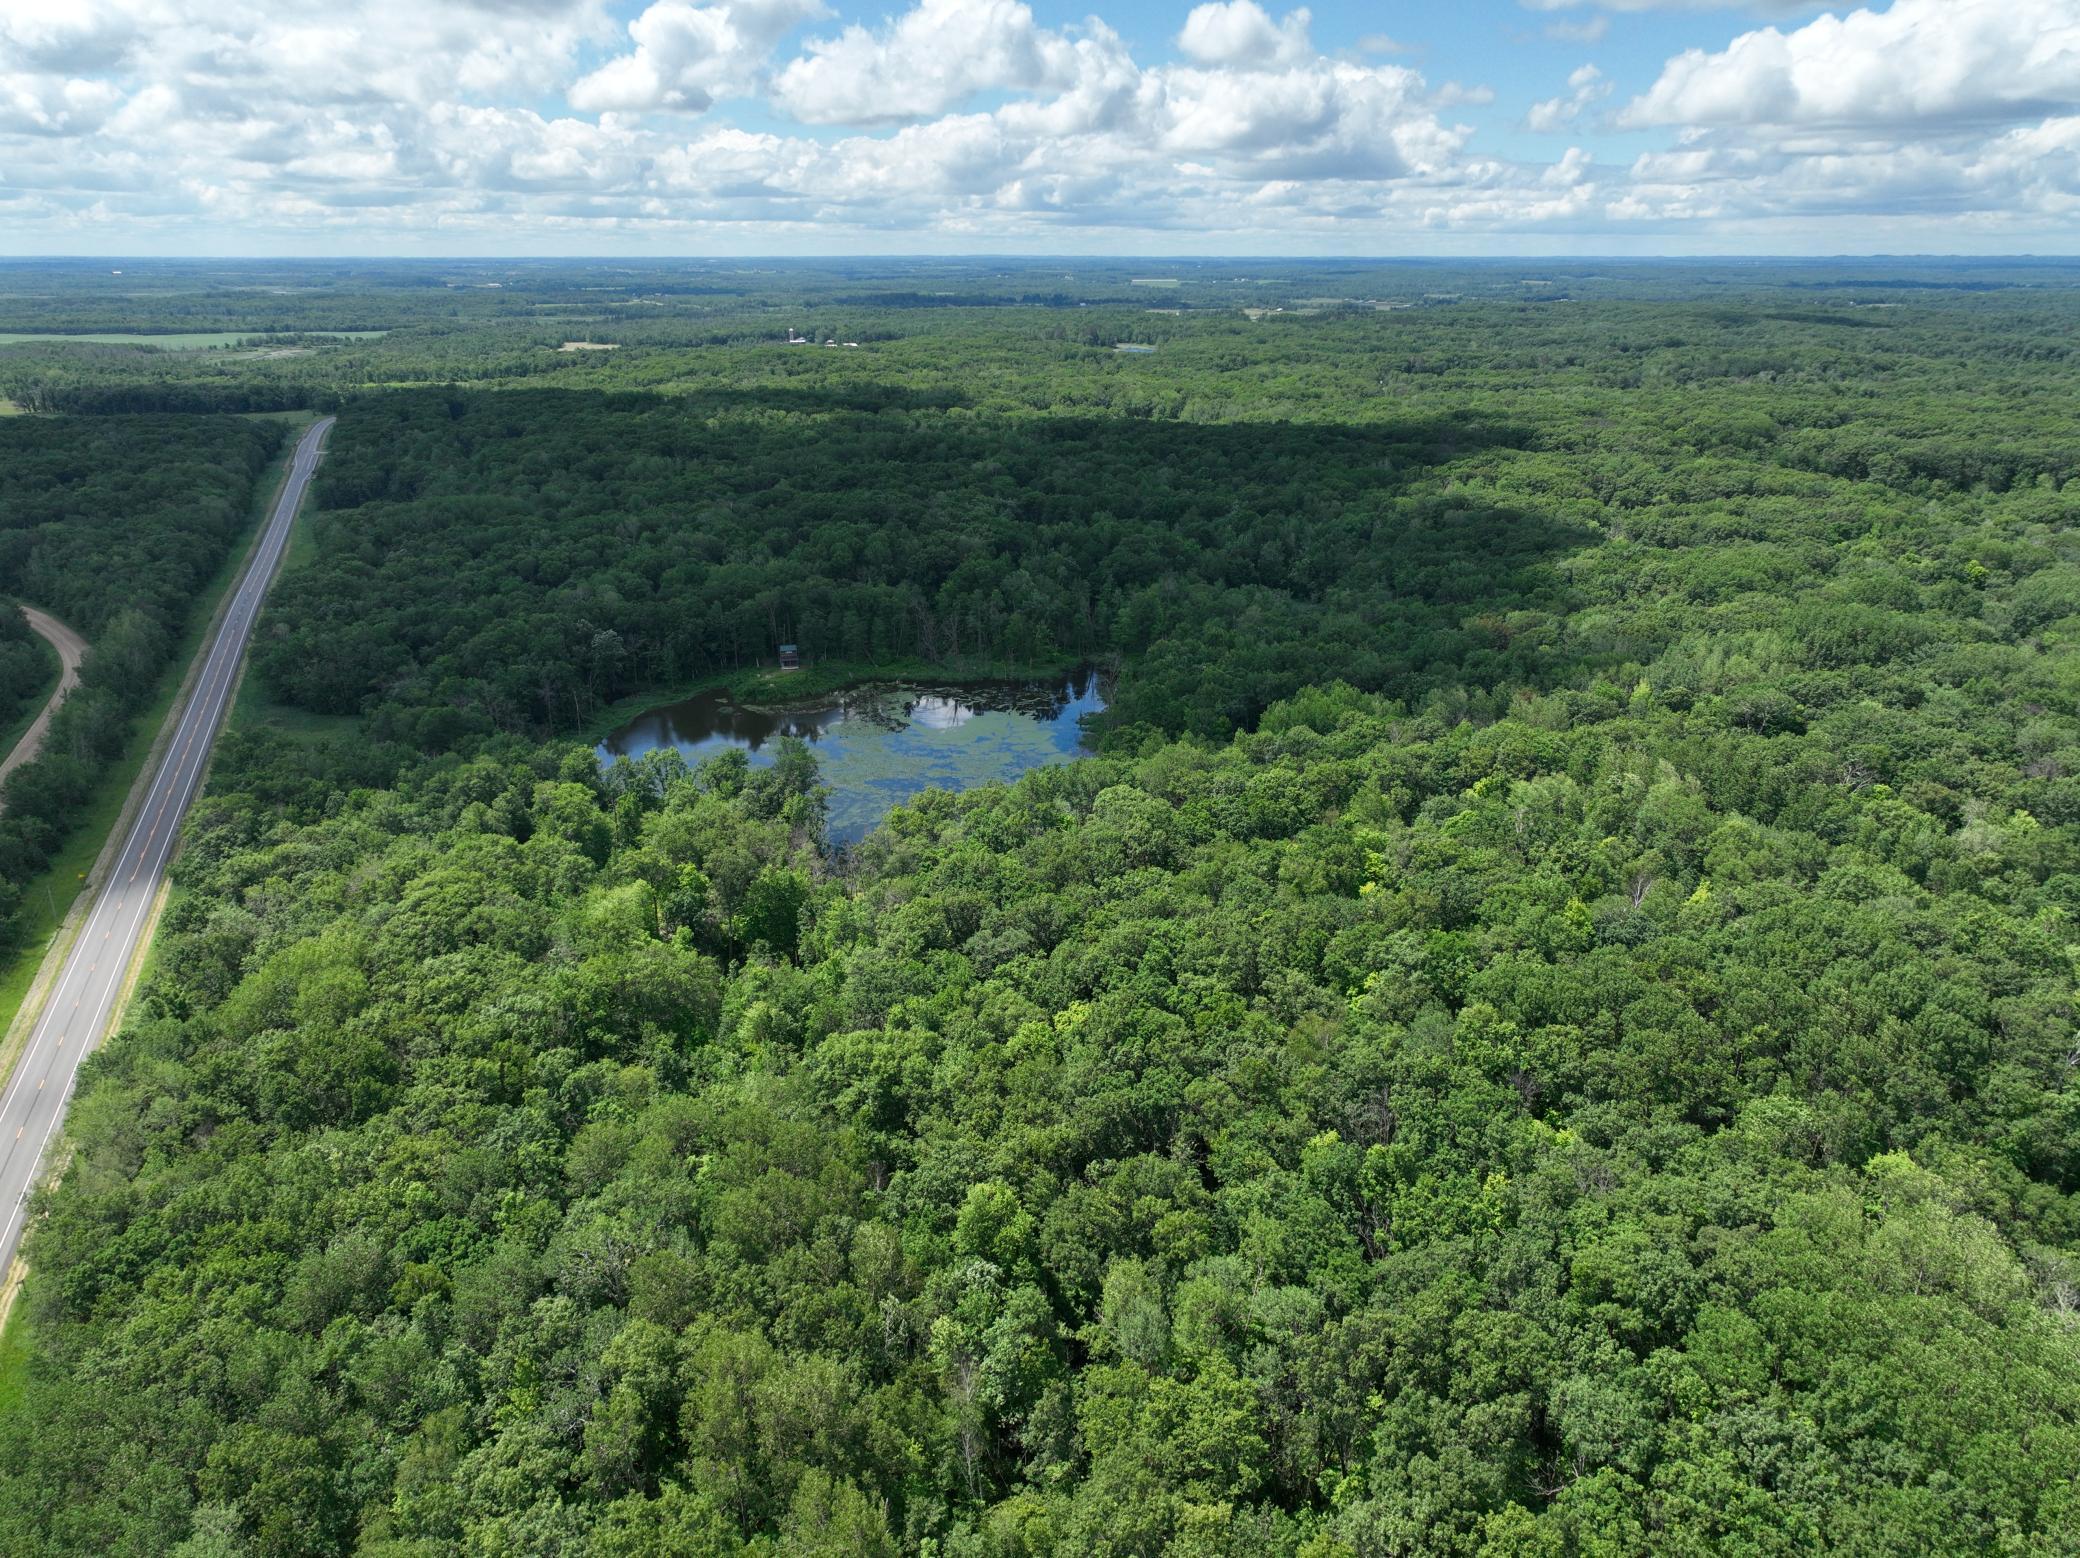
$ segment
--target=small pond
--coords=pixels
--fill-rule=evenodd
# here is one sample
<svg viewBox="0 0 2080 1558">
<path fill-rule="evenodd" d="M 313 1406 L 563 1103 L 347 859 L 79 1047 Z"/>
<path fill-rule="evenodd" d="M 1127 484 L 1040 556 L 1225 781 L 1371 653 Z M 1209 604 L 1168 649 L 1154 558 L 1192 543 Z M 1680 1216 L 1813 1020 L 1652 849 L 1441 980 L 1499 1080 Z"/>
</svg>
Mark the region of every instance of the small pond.
<svg viewBox="0 0 2080 1558">
<path fill-rule="evenodd" d="M 829 837 L 835 844 L 854 844 L 894 807 L 929 788 L 959 790 L 1016 778 L 1032 769 L 1087 753 L 1080 720 L 1105 708 L 1108 691 L 1099 672 L 1088 669 L 1058 681 L 947 687 L 884 685 L 862 687 L 789 708 L 750 708 L 712 692 L 647 711 L 606 738 L 597 749 L 603 762 L 673 746 L 695 764 L 734 746 L 746 751 L 755 765 L 771 764 L 778 739 L 793 735 L 810 742 L 830 794 Z"/>
</svg>

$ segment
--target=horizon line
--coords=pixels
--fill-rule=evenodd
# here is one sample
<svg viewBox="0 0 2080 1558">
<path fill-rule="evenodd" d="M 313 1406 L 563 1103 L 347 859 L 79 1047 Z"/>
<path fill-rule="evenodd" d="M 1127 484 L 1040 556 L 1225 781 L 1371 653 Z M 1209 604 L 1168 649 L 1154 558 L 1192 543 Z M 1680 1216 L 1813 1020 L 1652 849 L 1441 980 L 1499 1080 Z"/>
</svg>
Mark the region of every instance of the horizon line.
<svg viewBox="0 0 2080 1558">
<path fill-rule="evenodd" d="M 566 253 L 482 254 L 343 253 L 334 255 L 268 253 L 161 254 L 108 251 L 49 254 L 0 252 L 0 264 L 106 263 L 333 263 L 378 260 L 397 263 L 692 263 L 962 261 L 985 262 L 1027 261 L 1054 264 L 1122 264 L 1158 260 L 1169 263 L 1402 264 L 1439 265 L 1476 263 L 1489 264 L 1830 263 L 1876 261 L 1996 264 L 2024 262 L 2080 264 L 2080 252 L 2021 251 L 2000 253 L 1890 251 L 1768 254 L 1748 252 L 1642 254 L 1467 254 L 1463 255 L 1212 253 L 1150 251 L 1104 255 L 1045 252 L 944 251 L 829 253 L 664 254 Z"/>
</svg>

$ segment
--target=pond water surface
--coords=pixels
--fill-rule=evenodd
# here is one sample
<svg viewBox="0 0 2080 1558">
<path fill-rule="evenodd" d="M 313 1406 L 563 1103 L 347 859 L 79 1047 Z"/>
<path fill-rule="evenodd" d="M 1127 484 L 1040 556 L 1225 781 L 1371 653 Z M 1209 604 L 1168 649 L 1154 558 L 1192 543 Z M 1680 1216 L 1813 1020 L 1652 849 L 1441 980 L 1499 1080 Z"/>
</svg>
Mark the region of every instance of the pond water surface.
<svg viewBox="0 0 2080 1558">
<path fill-rule="evenodd" d="M 960 790 L 1015 778 L 1037 767 L 1075 758 L 1088 752 L 1080 720 L 1106 707 L 1106 689 L 1099 673 L 1086 669 L 1062 680 L 959 688 L 892 685 L 863 687 L 791 708 L 750 708 L 713 692 L 647 711 L 606 738 L 597 749 L 603 762 L 673 746 L 694 764 L 735 746 L 746 751 L 755 765 L 771 764 L 778 739 L 795 735 L 810 743 L 830 793 L 829 836 L 835 844 L 853 844 L 898 805 L 929 788 Z"/>
</svg>

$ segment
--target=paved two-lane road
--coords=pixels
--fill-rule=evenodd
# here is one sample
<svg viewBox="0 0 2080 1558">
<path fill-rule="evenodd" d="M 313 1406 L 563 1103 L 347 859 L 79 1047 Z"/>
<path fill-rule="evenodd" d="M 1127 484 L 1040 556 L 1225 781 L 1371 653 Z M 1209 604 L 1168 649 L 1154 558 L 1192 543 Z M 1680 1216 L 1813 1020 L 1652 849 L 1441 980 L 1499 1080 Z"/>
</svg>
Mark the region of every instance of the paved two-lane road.
<svg viewBox="0 0 2080 1558">
<path fill-rule="evenodd" d="M 140 951 L 183 817 L 200 783 L 213 742 L 227 708 L 252 625 L 287 543 L 296 513 L 319 458 L 321 441 L 334 420 L 325 417 L 305 432 L 295 452 L 291 472 L 247 570 L 236 587 L 145 796 L 110 874 L 98 887 L 81 930 L 46 1000 L 26 1047 L 0 1096 L 0 1273 L 12 1265 L 34 1187 L 66 1105 L 81 1059 L 103 1039 L 133 963 Z"/>
</svg>

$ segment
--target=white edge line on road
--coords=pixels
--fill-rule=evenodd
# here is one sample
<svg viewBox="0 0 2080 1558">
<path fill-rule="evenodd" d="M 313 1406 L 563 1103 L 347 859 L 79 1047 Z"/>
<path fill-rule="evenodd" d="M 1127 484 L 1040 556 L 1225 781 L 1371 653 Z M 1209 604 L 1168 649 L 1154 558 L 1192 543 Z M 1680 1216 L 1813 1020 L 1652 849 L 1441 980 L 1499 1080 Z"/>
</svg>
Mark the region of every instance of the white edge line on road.
<svg viewBox="0 0 2080 1558">
<path fill-rule="evenodd" d="M 111 905 L 103 883 L 93 889 L 99 896 L 22 1053 L 0 1106 L 3 1119 L 57 1022 L 62 1026 L 39 1075 L 38 1093 L 42 1095 L 67 1037 L 78 998 L 66 1009 L 63 996 L 75 983 L 98 970 L 98 960 L 80 970 L 81 945 L 91 945 L 94 927 L 124 916 L 124 948 L 81 1043 L 74 1048 L 65 1081 L 0 1239 L 0 1266 L 12 1262 L 16 1233 L 41 1170 L 48 1142 L 61 1122 L 85 1055 L 105 1037 L 100 1031 L 144 946 L 143 930 L 186 812 L 204 771 L 260 604 L 270 587 L 320 455 L 322 440 L 335 418 L 320 418 L 303 435 L 292 458 L 289 475 L 251 562 L 236 586 L 191 695 L 110 876 L 111 881 L 136 851 L 130 881 L 147 870 L 153 881 L 135 909 L 123 916 L 128 894 Z M 168 785 L 179 791 L 174 823 L 163 841 L 156 836 L 172 796 L 163 798 L 146 831 L 150 797 Z M 11 1168 L 17 1144 L 28 1123 L 26 1119 L 0 1160 L 0 1167 Z M 101 939 L 110 940 L 114 928 L 111 924 Z"/>
</svg>

